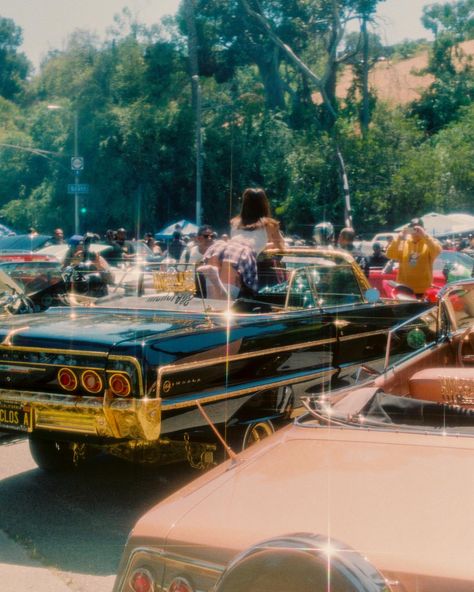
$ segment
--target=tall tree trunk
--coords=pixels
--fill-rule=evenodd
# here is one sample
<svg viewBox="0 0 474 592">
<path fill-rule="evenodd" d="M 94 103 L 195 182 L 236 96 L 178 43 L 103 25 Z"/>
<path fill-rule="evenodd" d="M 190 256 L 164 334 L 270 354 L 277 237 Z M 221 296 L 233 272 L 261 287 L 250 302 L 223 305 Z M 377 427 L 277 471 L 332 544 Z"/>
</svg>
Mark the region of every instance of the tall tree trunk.
<svg viewBox="0 0 474 592">
<path fill-rule="evenodd" d="M 362 135 L 365 137 L 367 133 L 370 121 L 369 104 L 369 40 L 367 28 L 368 15 L 364 13 L 362 20 L 361 29 L 363 50 L 362 67 L 362 99 L 361 122 Z"/>
<path fill-rule="evenodd" d="M 280 52 L 279 47 L 273 46 L 268 53 L 262 53 L 256 56 L 256 61 L 265 90 L 266 105 L 271 110 L 279 109 L 284 111 L 285 105 L 283 87 L 279 70 L 280 62 L 279 56 Z"/>
</svg>

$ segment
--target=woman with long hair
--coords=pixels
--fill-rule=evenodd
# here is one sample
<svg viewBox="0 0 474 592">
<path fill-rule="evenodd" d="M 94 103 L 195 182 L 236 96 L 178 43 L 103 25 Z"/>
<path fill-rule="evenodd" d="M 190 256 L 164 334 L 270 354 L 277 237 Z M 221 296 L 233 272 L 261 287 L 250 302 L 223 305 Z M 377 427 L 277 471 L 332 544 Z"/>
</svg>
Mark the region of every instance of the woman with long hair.
<svg viewBox="0 0 474 592">
<path fill-rule="evenodd" d="M 205 266 L 199 269 L 206 274 L 207 284 L 207 295 L 211 298 L 225 298 L 236 299 L 241 292 L 253 294 L 257 291 L 257 256 L 266 248 L 277 248 L 281 250 L 285 250 L 285 243 L 279 228 L 279 222 L 271 217 L 270 203 L 263 188 L 247 188 L 243 193 L 240 214 L 231 220 L 231 237 L 229 241 L 217 241 L 206 252 L 203 259 Z"/>
</svg>

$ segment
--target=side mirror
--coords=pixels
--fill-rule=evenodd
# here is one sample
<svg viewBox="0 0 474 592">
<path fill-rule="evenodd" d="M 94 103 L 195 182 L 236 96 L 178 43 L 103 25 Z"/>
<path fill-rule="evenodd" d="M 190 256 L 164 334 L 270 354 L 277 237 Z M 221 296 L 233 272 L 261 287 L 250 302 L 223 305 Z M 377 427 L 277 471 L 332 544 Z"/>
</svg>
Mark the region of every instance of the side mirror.
<svg viewBox="0 0 474 592">
<path fill-rule="evenodd" d="M 367 302 L 371 304 L 375 303 L 379 301 L 380 301 L 380 293 L 378 289 L 374 288 L 369 288 L 365 293 L 364 295 Z"/>
</svg>

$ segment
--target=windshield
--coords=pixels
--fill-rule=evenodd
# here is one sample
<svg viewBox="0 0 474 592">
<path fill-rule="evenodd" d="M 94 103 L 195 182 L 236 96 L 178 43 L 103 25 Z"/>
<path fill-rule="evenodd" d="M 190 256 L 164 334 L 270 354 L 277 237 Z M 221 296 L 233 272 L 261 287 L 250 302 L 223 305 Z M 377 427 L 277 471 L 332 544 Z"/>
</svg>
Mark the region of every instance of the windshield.
<svg viewBox="0 0 474 592">
<path fill-rule="evenodd" d="M 383 366 L 388 367 L 419 353 L 437 342 L 438 332 L 438 308 L 434 307 L 428 311 L 400 324 L 388 333 L 386 353 Z"/>
<path fill-rule="evenodd" d="M 446 264 L 453 265 L 457 265 L 462 266 L 466 268 L 471 271 L 474 265 L 474 259 L 470 256 L 464 253 L 453 251 L 442 251 L 438 258 L 434 261 L 434 269 L 438 270 L 442 270 Z"/>
<path fill-rule="evenodd" d="M 238 308 L 240 312 L 276 312 L 287 310 L 332 307 L 355 304 L 364 302 L 363 293 L 365 286 L 361 284 L 352 266 L 348 263 L 338 264 L 333 260 L 320 257 L 280 255 L 258 261 L 258 288 L 255 294 L 238 299 Z M 160 293 L 166 293 L 167 309 L 171 300 L 168 294 L 188 292 L 187 310 L 194 310 L 201 305 L 212 305 L 212 310 L 226 310 L 227 300 L 209 302 L 207 298 L 201 299 L 206 290 L 206 280 L 196 266 L 183 264 L 163 265 L 163 269 L 152 272 L 154 291 Z M 189 306 L 191 297 L 196 301 L 196 306 Z M 173 301 L 182 303 L 184 298 L 178 297 Z M 163 306 L 166 300 L 160 299 Z M 311 261 L 318 264 L 308 265 Z M 156 302 L 157 297 L 150 296 Z"/>
<path fill-rule="evenodd" d="M 293 258 L 287 263 L 284 256 L 279 264 L 270 268 L 259 275 L 259 288 L 257 297 L 260 301 L 292 308 L 308 308 L 352 304 L 364 302 L 359 284 L 350 265 L 337 265 L 333 262 L 327 261 L 318 265 L 308 266 L 300 266 Z"/>
</svg>

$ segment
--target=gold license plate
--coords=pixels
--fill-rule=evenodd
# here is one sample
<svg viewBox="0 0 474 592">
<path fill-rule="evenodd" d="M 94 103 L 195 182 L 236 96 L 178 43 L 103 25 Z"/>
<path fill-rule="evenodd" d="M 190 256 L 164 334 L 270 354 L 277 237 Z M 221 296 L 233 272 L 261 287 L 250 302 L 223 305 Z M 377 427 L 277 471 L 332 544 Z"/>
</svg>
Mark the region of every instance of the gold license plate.
<svg viewBox="0 0 474 592">
<path fill-rule="evenodd" d="M 0 402 L 0 429 L 3 429 L 28 432 L 31 426 L 31 411 L 24 408 L 21 403 L 11 402 Z"/>
</svg>

